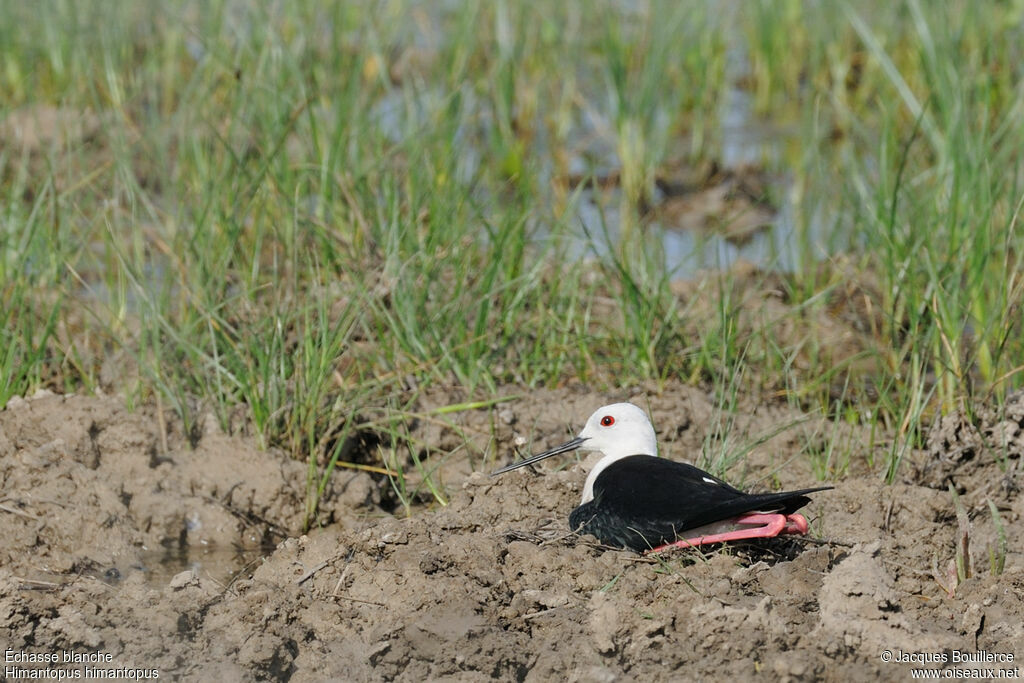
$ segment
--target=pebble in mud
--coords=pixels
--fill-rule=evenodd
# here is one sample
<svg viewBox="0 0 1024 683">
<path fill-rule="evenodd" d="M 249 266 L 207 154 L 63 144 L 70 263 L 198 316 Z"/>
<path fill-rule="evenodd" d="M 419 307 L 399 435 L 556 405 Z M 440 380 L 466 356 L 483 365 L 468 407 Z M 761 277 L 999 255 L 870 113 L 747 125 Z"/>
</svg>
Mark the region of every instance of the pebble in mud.
<svg viewBox="0 0 1024 683">
<path fill-rule="evenodd" d="M 198 585 L 198 580 L 194 570 L 186 570 L 172 577 L 168 585 L 172 590 L 179 590 L 191 585 Z"/>
</svg>

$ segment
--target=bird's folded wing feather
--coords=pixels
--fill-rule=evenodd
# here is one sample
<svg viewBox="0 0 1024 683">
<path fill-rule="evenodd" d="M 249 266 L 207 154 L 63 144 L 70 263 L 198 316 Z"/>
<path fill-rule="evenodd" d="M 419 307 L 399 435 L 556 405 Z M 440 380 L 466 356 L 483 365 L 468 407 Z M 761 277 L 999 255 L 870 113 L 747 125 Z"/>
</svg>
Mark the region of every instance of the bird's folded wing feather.
<svg viewBox="0 0 1024 683">
<path fill-rule="evenodd" d="M 631 456 L 612 463 L 599 476 L 594 487 L 594 501 L 577 509 L 571 520 L 575 528 L 583 524 L 587 533 L 592 533 L 605 542 L 614 543 L 641 550 L 675 540 L 681 532 L 755 511 L 762 512 L 777 511 L 789 514 L 810 502 L 804 494 L 822 489 L 811 489 L 780 493 L 746 494 L 717 478 L 693 466 L 651 456 Z"/>
</svg>

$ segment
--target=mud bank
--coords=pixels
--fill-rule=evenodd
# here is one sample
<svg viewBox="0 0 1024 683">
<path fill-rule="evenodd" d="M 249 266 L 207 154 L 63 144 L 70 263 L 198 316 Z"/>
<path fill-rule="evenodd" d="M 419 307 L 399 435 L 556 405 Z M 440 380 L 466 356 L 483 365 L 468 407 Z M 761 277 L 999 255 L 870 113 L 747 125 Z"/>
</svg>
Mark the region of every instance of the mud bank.
<svg viewBox="0 0 1024 683">
<path fill-rule="evenodd" d="M 324 527 L 301 536 L 307 466 L 258 448 L 254 440 L 222 433 L 211 418 L 192 444 L 172 418 L 147 407 L 130 413 L 118 398 L 42 395 L 12 402 L 0 415 L 0 640 L 15 652 L 103 652 L 118 666 L 157 670 L 163 680 L 366 680 L 666 680 L 761 676 L 774 680 L 907 679 L 914 663 L 882 661 L 883 653 L 945 653 L 948 667 L 1012 668 L 1020 663 L 951 663 L 952 652 L 1024 654 L 1024 563 L 1016 540 L 1024 533 L 1018 471 L 1024 446 L 1024 396 L 999 413 L 980 405 L 973 423 L 953 416 L 943 419 L 890 487 L 870 465 L 870 435 L 844 425 L 854 459 L 846 473 L 807 508 L 813 536 L 645 558 L 567 535 L 566 516 L 580 496 L 584 465 L 556 463 L 542 473 L 520 471 L 495 479 L 452 465 L 445 477 L 451 500 L 400 519 L 380 508 L 388 484 L 362 472 L 339 471 L 320 516 Z M 541 447 L 557 443 L 601 401 L 628 398 L 651 408 L 665 456 L 692 460 L 717 415 L 711 400 L 697 388 L 674 385 L 625 395 L 597 396 L 570 389 L 540 392 L 520 401 L 461 417 L 468 433 L 497 442 L 496 461 L 505 462 L 518 435 Z M 761 435 L 780 423 L 794 425 L 756 448 L 729 477 L 748 487 L 795 487 L 816 483 L 808 447 L 834 426 L 786 407 L 751 402 L 731 423 L 738 434 Z M 160 552 L 199 557 L 202 547 L 257 550 L 269 543 L 276 547 L 269 555 L 221 576 L 201 563 L 170 576 L 159 560 Z M 948 487 L 952 482 L 968 515 L 973 575 L 960 583 L 949 566 L 963 532 Z M 998 550 L 998 534 L 988 501 L 997 507 L 1010 543 L 1001 575 L 991 572 L 988 549 Z M 425 438 L 452 438 L 436 425 L 421 425 Z"/>
</svg>

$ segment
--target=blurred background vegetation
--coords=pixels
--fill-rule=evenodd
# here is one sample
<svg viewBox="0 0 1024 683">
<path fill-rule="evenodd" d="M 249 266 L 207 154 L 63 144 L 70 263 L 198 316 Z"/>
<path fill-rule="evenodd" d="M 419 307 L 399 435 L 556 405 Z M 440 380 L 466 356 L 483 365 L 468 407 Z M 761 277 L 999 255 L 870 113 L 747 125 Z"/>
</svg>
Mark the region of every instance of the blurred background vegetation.
<svg viewBox="0 0 1024 683">
<path fill-rule="evenodd" d="M 1024 2 L 448 2 L 113 2 L 49 0 L 37 3 L 0 1 L 0 403 L 35 390 L 122 392 L 132 405 L 153 400 L 176 411 L 191 431 L 203 411 L 297 457 L 334 463 L 350 430 L 374 428 L 397 439 L 425 389 L 450 392 L 445 412 L 487 405 L 534 387 L 582 383 L 596 391 L 677 380 L 761 395 L 890 433 L 888 477 L 934 415 L 1000 398 L 1021 384 L 1021 241 Z"/>
</svg>

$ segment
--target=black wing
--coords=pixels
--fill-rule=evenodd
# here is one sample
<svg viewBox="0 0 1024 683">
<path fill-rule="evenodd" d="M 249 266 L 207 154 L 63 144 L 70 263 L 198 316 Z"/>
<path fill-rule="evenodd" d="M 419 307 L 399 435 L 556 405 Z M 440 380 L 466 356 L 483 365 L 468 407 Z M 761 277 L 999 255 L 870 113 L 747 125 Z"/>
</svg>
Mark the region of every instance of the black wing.
<svg viewBox="0 0 1024 683">
<path fill-rule="evenodd" d="M 594 486 L 594 500 L 576 508 L 570 516 L 570 528 L 594 535 L 604 543 L 640 551 L 675 541 L 682 532 L 754 511 L 768 511 L 791 514 L 811 501 L 805 494 L 832 487 L 825 487 L 778 493 L 746 494 L 723 481 L 691 465 L 645 455 L 638 455 L 621 459 L 610 465 L 598 476 Z"/>
</svg>

